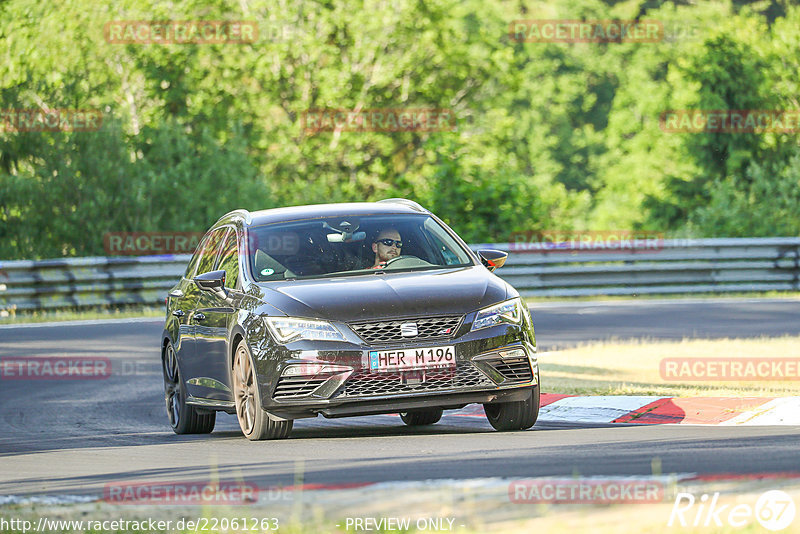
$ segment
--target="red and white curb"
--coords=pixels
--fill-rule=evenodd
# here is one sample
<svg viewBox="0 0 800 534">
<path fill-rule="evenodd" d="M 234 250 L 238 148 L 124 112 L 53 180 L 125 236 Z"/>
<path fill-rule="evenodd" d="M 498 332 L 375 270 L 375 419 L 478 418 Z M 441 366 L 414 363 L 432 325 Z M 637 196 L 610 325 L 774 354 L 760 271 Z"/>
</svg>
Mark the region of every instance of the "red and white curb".
<svg viewBox="0 0 800 534">
<path fill-rule="evenodd" d="M 576 396 L 542 393 L 538 422 L 663 424 L 734 425 L 800 425 L 800 397 L 694 397 L 690 398 L 647 396 Z M 483 406 L 471 406 L 457 412 L 448 412 L 448 415 L 483 416 Z"/>
</svg>

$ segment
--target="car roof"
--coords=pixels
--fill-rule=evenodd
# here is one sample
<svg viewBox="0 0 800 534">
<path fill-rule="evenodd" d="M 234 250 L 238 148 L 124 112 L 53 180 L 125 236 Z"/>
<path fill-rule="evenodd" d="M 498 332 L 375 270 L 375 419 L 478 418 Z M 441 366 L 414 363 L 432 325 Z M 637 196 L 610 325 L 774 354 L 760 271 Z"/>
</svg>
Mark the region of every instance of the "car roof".
<svg viewBox="0 0 800 534">
<path fill-rule="evenodd" d="M 429 212 L 413 201 L 402 199 L 388 199 L 383 201 L 373 202 L 317 204 L 276 208 L 249 212 L 245 210 L 236 210 L 225 215 L 217 223 L 222 223 L 236 217 L 243 219 L 246 226 L 259 226 L 265 224 L 310 218 L 315 218 L 345 216 L 355 216 L 371 214 L 429 214 Z"/>
</svg>

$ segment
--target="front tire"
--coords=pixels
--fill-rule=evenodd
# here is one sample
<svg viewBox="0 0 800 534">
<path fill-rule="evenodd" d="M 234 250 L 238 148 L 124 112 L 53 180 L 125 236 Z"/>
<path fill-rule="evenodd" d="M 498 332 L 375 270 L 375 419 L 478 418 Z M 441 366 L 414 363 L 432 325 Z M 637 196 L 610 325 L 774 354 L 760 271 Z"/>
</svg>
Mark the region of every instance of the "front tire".
<svg viewBox="0 0 800 534">
<path fill-rule="evenodd" d="M 443 414 L 443 409 L 439 408 L 432 408 L 430 409 L 425 409 L 415 410 L 403 413 L 400 414 L 402 421 L 409 426 L 421 426 L 434 424 L 440 420 Z"/>
<path fill-rule="evenodd" d="M 186 404 L 187 395 L 185 385 L 181 377 L 176 354 L 172 343 L 168 342 L 165 348 L 162 366 L 165 388 L 165 398 L 167 413 L 173 431 L 177 434 L 204 434 L 211 433 L 215 425 L 216 412 L 200 413 L 195 406 Z"/>
<path fill-rule="evenodd" d="M 529 395 L 525 400 L 512 402 L 492 404 L 484 404 L 484 410 L 487 418 L 492 427 L 499 431 L 503 431 L 524 430 L 532 427 L 535 423 L 537 419 L 540 405 L 540 389 L 538 384 L 529 389 Z"/>
<path fill-rule="evenodd" d="M 293 421 L 273 421 L 262 408 L 260 393 L 252 360 L 246 344 L 242 339 L 236 349 L 233 365 L 233 377 L 234 395 L 237 418 L 243 433 L 250 441 L 256 441 L 270 439 L 283 439 L 289 436 L 293 426 Z"/>
</svg>

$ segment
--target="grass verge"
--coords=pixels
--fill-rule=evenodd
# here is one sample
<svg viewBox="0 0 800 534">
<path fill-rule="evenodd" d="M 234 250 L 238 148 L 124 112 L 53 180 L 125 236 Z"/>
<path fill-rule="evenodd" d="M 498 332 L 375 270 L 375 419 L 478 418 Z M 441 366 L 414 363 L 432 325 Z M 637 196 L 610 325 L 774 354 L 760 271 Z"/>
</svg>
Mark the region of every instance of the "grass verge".
<svg viewBox="0 0 800 534">
<path fill-rule="evenodd" d="M 662 379 L 660 368 L 661 359 L 668 358 L 774 358 L 800 360 L 800 337 L 787 336 L 775 338 L 730 339 L 706 340 L 686 339 L 676 342 L 637 340 L 632 341 L 595 343 L 543 354 L 539 359 L 543 392 L 583 395 L 657 395 L 683 397 L 702 396 L 800 396 L 800 380 L 696 381 L 687 380 L 675 381 Z"/>
<path fill-rule="evenodd" d="M 52 310 L 41 310 L 20 312 L 0 318 L 0 324 L 16 324 L 61 321 L 86 320 L 113 319 L 148 317 L 164 317 L 164 306 L 152 306 L 132 305 L 130 306 L 110 307 L 76 308 Z"/>
</svg>

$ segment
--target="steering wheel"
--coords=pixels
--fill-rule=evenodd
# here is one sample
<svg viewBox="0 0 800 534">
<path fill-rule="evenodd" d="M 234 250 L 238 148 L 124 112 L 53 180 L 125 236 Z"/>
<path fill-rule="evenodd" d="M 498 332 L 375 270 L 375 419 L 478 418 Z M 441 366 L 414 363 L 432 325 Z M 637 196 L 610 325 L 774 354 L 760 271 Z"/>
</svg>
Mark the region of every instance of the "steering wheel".
<svg viewBox="0 0 800 534">
<path fill-rule="evenodd" d="M 402 255 L 388 260 L 385 264 L 385 268 L 389 268 L 393 265 L 403 268 L 420 267 L 428 267 L 434 265 L 414 255 Z"/>
<path fill-rule="evenodd" d="M 401 255 L 390 259 L 385 262 L 386 267 L 387 267 L 401 260 L 414 259 L 418 260 L 421 259 L 416 256 L 412 255 Z"/>
</svg>

